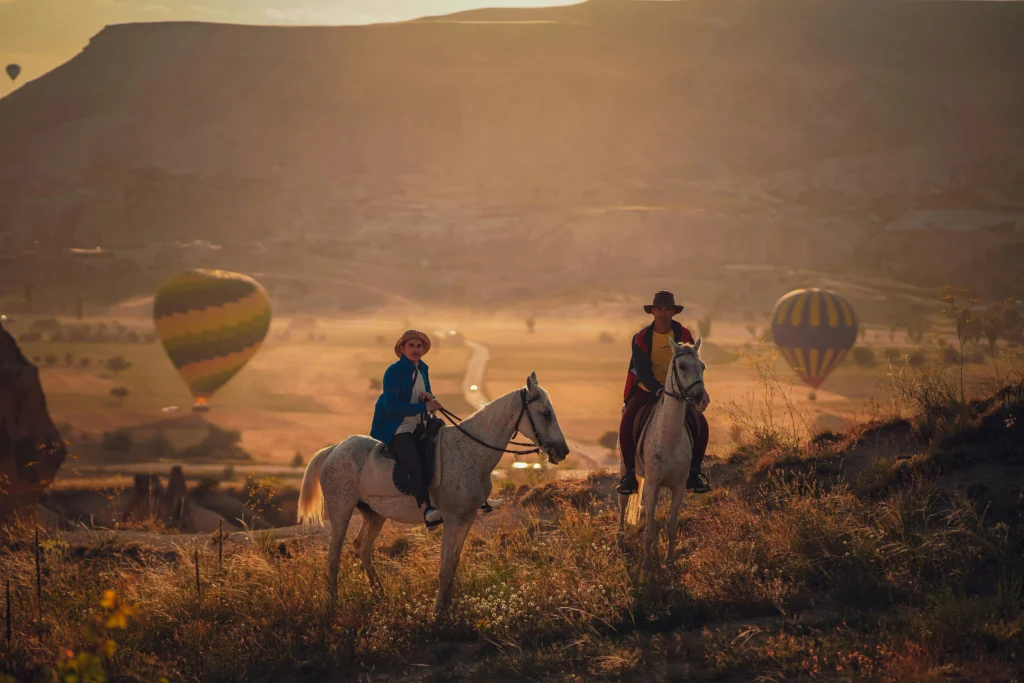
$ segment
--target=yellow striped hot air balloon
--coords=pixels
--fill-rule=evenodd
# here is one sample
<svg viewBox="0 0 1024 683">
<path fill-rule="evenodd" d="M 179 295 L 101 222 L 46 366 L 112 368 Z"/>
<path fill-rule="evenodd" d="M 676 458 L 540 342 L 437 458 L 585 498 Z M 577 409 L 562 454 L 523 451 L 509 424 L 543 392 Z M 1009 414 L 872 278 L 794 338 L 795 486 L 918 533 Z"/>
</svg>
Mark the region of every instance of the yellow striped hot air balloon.
<svg viewBox="0 0 1024 683">
<path fill-rule="evenodd" d="M 817 389 L 832 371 L 841 363 L 856 340 L 858 331 L 858 322 L 852 307 L 846 299 L 836 292 L 824 289 L 806 288 L 789 292 L 778 300 L 774 309 L 771 327 L 774 341 L 787 361 L 804 382 Z"/>
<path fill-rule="evenodd" d="M 229 271 L 197 269 L 175 275 L 160 286 L 154 298 L 153 311 L 156 331 L 171 361 L 186 382 L 195 400 L 194 410 L 206 410 L 209 398 L 239 371 L 258 350 L 269 328 L 271 317 L 270 303 L 263 287 L 251 277 Z"/>
</svg>

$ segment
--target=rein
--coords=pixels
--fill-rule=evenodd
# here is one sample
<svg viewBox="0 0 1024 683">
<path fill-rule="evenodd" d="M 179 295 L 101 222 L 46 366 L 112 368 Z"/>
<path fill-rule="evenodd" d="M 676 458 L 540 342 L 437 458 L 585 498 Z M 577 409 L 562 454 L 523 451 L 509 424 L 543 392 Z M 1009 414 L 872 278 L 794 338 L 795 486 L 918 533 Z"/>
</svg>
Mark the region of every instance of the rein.
<svg viewBox="0 0 1024 683">
<path fill-rule="evenodd" d="M 441 407 L 438 411 L 460 432 L 478 444 L 494 451 L 516 455 L 525 455 L 541 452 L 541 447 L 533 444 L 510 441 L 509 443 L 519 446 L 535 446 L 527 450 L 515 450 L 494 446 L 483 441 L 466 431 L 459 423 L 463 419 Z M 536 428 L 532 415 L 529 411 L 527 405 L 538 399 L 527 399 L 527 389 L 521 389 L 519 393 L 521 401 L 521 409 L 516 422 L 516 427 L 513 437 L 520 433 L 519 429 L 524 413 L 529 420 L 530 425 L 539 442 L 539 434 Z"/>
<path fill-rule="evenodd" d="M 699 379 L 684 388 L 681 395 L 675 394 L 666 387 L 662 393 L 673 398 L 673 399 L 693 405 L 697 405 L 697 401 L 690 395 L 690 391 L 693 387 L 704 384 L 703 379 Z M 673 384 L 676 386 L 682 386 L 682 381 L 678 374 L 678 369 L 673 358 L 672 369 Z"/>
</svg>

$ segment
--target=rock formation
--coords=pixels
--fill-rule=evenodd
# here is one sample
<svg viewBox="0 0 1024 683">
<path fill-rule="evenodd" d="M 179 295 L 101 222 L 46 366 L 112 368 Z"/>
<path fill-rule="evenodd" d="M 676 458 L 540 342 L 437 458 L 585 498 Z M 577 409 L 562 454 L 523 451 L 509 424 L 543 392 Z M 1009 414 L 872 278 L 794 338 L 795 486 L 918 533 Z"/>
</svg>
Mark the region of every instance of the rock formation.
<svg viewBox="0 0 1024 683">
<path fill-rule="evenodd" d="M 55 476 L 66 456 L 66 447 L 49 414 L 37 367 L 24 357 L 13 337 L 0 324 L 0 521 L 5 520 L 15 509 L 33 507 Z"/>
</svg>

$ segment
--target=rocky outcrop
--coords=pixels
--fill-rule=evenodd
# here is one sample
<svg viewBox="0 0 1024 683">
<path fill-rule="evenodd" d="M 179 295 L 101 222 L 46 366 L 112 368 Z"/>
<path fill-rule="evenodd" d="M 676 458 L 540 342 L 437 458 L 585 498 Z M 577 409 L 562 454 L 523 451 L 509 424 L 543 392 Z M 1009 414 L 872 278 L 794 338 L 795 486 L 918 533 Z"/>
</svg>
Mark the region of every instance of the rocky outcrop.
<svg viewBox="0 0 1024 683">
<path fill-rule="evenodd" d="M 66 447 L 49 414 L 38 370 L 21 352 L 14 338 L 0 324 L 0 521 L 4 520 L 16 509 L 33 507 L 53 480 L 66 456 Z"/>
</svg>

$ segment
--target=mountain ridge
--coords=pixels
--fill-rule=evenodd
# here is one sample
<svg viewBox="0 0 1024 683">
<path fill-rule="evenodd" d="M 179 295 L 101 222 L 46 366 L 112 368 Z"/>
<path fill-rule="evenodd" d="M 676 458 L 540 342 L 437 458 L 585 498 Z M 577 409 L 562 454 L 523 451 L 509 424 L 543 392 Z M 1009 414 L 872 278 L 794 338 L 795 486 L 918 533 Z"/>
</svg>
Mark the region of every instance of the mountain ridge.
<svg viewBox="0 0 1024 683">
<path fill-rule="evenodd" d="M 464 235 L 487 223 L 481 216 L 496 213 L 496 230 L 515 225 L 544 232 L 569 230 L 568 244 L 611 258 L 622 230 L 633 229 L 644 239 L 674 240 L 702 229 L 716 254 L 745 230 L 796 229 L 808 233 L 807 258 L 822 260 L 835 242 L 852 249 L 881 224 L 875 218 L 950 196 L 971 196 L 967 206 L 1015 206 L 1024 194 L 1024 93 L 1015 86 L 1024 63 L 1024 3 L 755 2 L 630 3 L 605 1 L 559 7 L 481 10 L 379 25 L 340 27 L 277 27 L 181 22 L 112 25 L 101 31 L 77 57 L 0 101 L 0 245 L 17 250 L 38 241 L 56 248 L 177 239 L 258 240 L 310 230 L 346 234 L 371 225 L 382 240 L 430 225 Z M 816 236 L 829 223 L 846 226 Z"/>
</svg>

